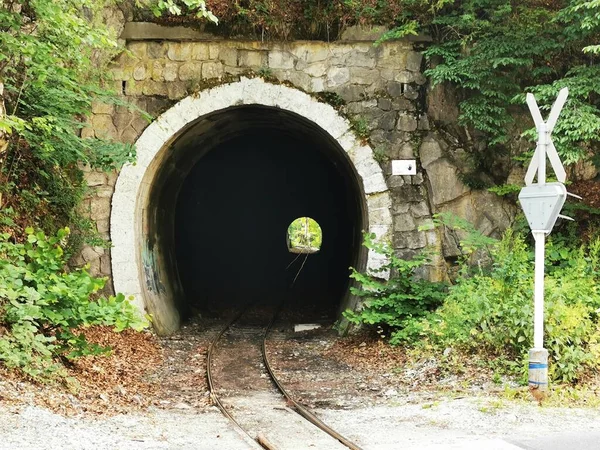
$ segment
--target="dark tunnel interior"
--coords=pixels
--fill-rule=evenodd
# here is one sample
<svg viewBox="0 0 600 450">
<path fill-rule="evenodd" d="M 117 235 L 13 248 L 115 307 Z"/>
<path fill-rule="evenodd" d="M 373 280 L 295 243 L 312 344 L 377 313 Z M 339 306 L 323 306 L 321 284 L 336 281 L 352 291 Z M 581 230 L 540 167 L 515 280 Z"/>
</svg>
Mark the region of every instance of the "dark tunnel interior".
<svg viewBox="0 0 600 450">
<path fill-rule="evenodd" d="M 257 300 L 277 304 L 286 298 L 286 304 L 301 312 L 304 319 L 335 318 L 348 291 L 350 265 L 356 265 L 361 239 L 362 220 L 360 188 L 343 152 L 317 133 L 307 133 L 305 129 L 292 130 L 286 127 L 256 126 L 216 144 L 193 165 L 178 193 L 175 208 L 174 239 L 177 270 L 185 298 L 181 313 L 185 317 L 197 312 L 207 315 L 222 315 L 232 308 Z M 305 216 L 313 218 L 321 227 L 323 239 L 320 251 L 311 255 L 290 253 L 286 241 L 287 228 L 293 220 Z M 187 147 L 194 147 L 192 139 Z"/>
</svg>

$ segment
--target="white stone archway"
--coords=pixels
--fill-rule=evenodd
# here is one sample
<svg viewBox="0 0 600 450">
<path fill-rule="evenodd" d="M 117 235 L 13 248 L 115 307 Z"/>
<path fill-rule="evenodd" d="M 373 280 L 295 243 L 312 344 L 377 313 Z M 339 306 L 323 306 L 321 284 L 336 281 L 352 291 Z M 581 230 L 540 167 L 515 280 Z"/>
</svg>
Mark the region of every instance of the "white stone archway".
<svg viewBox="0 0 600 450">
<path fill-rule="evenodd" d="M 148 126 L 136 142 L 137 164 L 126 165 L 120 172 L 113 194 L 110 227 L 111 239 L 113 247 L 111 252 L 112 272 L 115 291 L 134 296 L 135 305 L 142 311 L 147 312 L 146 291 L 142 261 L 142 210 L 145 206 L 141 200 L 148 192 L 159 157 L 164 159 L 170 145 L 190 124 L 211 113 L 241 105 L 254 105 L 278 108 L 298 115 L 319 127 L 335 140 L 347 155 L 359 177 L 359 182 L 362 186 L 368 229 L 380 239 L 390 240 L 392 231 L 391 197 L 380 166 L 374 158 L 372 149 L 358 140 L 353 133 L 350 123 L 332 107 L 299 90 L 282 85 L 268 83 L 259 78 L 243 78 L 238 82 L 222 85 L 187 97 L 161 115 Z M 366 263 L 368 268 L 378 268 L 384 262 L 380 255 L 369 252 Z"/>
</svg>

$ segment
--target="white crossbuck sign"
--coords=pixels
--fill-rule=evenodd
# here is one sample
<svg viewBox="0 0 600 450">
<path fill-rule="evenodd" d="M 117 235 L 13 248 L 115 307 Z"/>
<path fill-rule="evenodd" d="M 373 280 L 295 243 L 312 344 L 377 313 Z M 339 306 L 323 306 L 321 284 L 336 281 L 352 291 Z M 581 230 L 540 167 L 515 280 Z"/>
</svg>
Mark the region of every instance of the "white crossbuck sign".
<svg viewBox="0 0 600 450">
<path fill-rule="evenodd" d="M 533 94 L 528 93 L 526 97 L 527 103 L 538 132 L 538 143 L 525 177 L 525 182 L 527 186 L 531 185 L 537 172 L 538 175 L 538 183 L 544 185 L 546 176 L 546 154 L 549 159 L 558 181 L 562 183 L 566 182 L 566 172 L 561 162 L 558 154 L 551 138 L 551 134 L 556 124 L 561 111 L 568 97 L 568 88 L 563 88 L 560 92 L 553 106 L 546 122 L 544 122 L 539 108 Z"/>
</svg>

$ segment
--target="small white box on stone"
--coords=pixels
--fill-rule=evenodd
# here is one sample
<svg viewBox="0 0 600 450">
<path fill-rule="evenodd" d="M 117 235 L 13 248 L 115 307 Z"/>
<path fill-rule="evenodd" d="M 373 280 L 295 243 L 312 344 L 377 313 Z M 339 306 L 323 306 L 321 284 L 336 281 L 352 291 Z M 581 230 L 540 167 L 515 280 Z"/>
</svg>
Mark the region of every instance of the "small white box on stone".
<svg viewBox="0 0 600 450">
<path fill-rule="evenodd" d="M 392 175 L 416 175 L 416 160 L 392 160 Z"/>
</svg>

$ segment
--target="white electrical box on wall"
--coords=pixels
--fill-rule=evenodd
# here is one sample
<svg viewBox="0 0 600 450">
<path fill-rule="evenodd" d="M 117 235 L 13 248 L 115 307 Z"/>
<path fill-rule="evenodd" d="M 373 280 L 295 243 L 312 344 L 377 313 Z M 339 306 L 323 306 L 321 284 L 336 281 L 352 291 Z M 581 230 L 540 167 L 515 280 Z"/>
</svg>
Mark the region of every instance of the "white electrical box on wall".
<svg viewBox="0 0 600 450">
<path fill-rule="evenodd" d="M 392 160 L 392 175 L 416 175 L 416 160 Z"/>
</svg>

